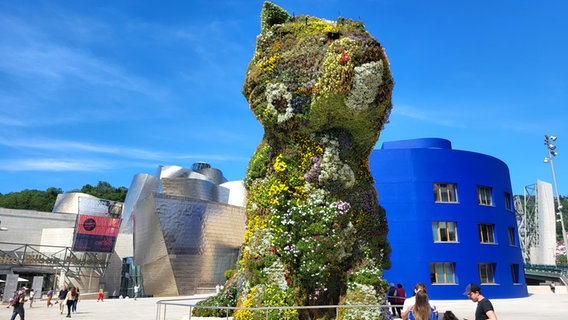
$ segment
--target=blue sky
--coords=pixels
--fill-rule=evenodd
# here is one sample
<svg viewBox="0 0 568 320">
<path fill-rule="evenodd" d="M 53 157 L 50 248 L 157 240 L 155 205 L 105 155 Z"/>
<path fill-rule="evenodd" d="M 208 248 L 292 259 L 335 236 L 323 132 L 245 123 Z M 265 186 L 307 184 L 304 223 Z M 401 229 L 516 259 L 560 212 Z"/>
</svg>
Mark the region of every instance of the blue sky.
<svg viewBox="0 0 568 320">
<path fill-rule="evenodd" d="M 249 160 L 262 137 L 262 128 L 250 110 L 241 91 L 247 65 L 252 57 L 260 25 L 261 0 L 130 1 L 0 1 L 0 193 L 55 187 L 68 191 L 105 180 L 115 186 L 129 187 L 133 176 L 138 173 L 154 173 L 159 165 L 178 165 L 189 167 L 195 161 L 205 161 L 222 170 L 229 180 L 242 180 Z M 537 179 L 552 182 L 551 167 L 542 160 L 548 154 L 543 142 L 544 134 L 558 135 L 555 164 L 560 194 L 568 195 L 568 21 L 568 1 L 516 1 L 510 0 L 442 1 L 274 0 L 294 15 L 307 14 L 329 19 L 345 17 L 364 21 L 368 31 L 381 42 L 388 54 L 395 83 L 392 115 L 378 142 L 415 138 L 436 137 L 452 140 L 453 148 L 487 154 L 502 160 L 509 166 L 514 194 L 522 194 L 524 186 L 534 184 Z"/>
</svg>

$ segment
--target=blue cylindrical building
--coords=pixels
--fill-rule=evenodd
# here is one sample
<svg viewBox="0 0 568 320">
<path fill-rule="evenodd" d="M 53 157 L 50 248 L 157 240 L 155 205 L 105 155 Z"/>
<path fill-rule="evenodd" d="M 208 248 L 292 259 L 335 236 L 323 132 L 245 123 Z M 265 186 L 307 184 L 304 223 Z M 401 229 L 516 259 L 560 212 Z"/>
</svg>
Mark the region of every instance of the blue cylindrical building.
<svg viewBox="0 0 568 320">
<path fill-rule="evenodd" d="M 480 285 L 483 294 L 491 298 L 515 298 L 528 296 L 523 267 L 522 255 L 518 235 L 509 171 L 507 165 L 499 159 L 483 154 L 452 149 L 450 140 L 435 138 L 384 142 L 381 149 L 373 151 L 370 158 L 371 172 L 375 179 L 380 203 L 386 210 L 389 227 L 388 239 L 392 248 L 391 258 L 392 266 L 390 270 L 385 270 L 385 278 L 390 282 L 401 283 L 410 294 L 415 283 L 420 282 L 427 284 L 430 299 L 465 299 L 462 294 L 467 284 L 472 282 Z"/>
</svg>

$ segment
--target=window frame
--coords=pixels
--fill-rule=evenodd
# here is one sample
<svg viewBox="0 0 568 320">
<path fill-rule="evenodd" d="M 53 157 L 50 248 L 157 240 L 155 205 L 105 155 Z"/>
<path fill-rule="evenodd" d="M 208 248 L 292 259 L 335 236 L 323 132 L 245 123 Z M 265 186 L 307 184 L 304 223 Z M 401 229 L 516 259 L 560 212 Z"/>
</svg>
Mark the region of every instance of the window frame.
<svg viewBox="0 0 568 320">
<path fill-rule="evenodd" d="M 482 262 L 478 263 L 478 270 L 479 274 L 480 284 L 495 284 L 495 275 L 496 265 L 495 263 L 485 262 Z"/>
<path fill-rule="evenodd" d="M 432 231 L 433 241 L 436 243 L 456 243 L 460 241 L 458 241 L 457 226 L 457 222 L 453 221 L 432 221 Z M 445 235 L 447 240 L 443 240 L 442 234 L 442 230 L 445 230 Z M 453 228 L 453 240 L 451 234 L 452 226 Z M 440 226 L 445 223 L 445 228 Z"/>
<path fill-rule="evenodd" d="M 511 264 L 510 267 L 512 278 L 512 283 L 515 284 L 521 284 L 520 280 L 519 282 L 520 277 L 520 273 L 519 272 L 520 268 L 519 264 Z"/>
<path fill-rule="evenodd" d="M 488 186 L 486 186 L 478 185 L 477 188 L 478 204 L 482 206 L 494 206 L 493 201 L 493 188 Z"/>
<path fill-rule="evenodd" d="M 509 246 L 515 247 L 519 246 L 517 244 L 517 238 L 516 234 L 515 229 L 514 227 L 509 227 L 507 228 L 508 236 Z"/>
<path fill-rule="evenodd" d="M 504 192 L 505 206 L 506 210 L 509 211 L 513 211 L 512 200 L 511 194 L 507 192 Z"/>
<path fill-rule="evenodd" d="M 478 226 L 478 233 L 481 245 L 482 244 L 496 244 L 495 233 L 495 226 L 494 224 L 484 223 L 479 223 Z"/>
<path fill-rule="evenodd" d="M 457 183 L 433 182 L 434 202 L 437 203 L 457 203 L 459 202 L 458 198 Z M 446 198 L 445 200 L 443 196 L 445 194 Z"/>
<path fill-rule="evenodd" d="M 430 279 L 432 284 L 456 284 L 455 262 L 430 262 L 429 266 L 430 268 Z M 443 279 L 439 279 L 438 275 L 438 266 L 441 266 L 442 270 Z"/>
</svg>

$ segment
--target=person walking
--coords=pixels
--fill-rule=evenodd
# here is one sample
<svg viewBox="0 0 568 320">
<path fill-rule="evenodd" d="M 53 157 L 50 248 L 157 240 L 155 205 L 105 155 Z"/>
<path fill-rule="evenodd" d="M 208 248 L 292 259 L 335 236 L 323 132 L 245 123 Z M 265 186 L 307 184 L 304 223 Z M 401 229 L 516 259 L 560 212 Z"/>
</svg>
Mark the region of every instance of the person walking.
<svg viewBox="0 0 568 320">
<path fill-rule="evenodd" d="M 68 291 L 67 296 L 67 304 L 66 302 L 68 312 L 66 317 L 70 318 L 71 317 L 71 313 L 72 307 L 77 297 L 77 289 L 74 287 L 73 287 Z"/>
<path fill-rule="evenodd" d="M 36 290 L 32 289 L 31 288 L 29 296 L 30 308 L 32 308 L 34 300 L 35 295 L 35 291 Z"/>
<path fill-rule="evenodd" d="M 60 314 L 63 314 L 64 308 L 65 303 L 64 303 L 68 293 L 68 289 L 66 285 L 64 285 L 62 289 L 59 292 L 58 296 L 58 300 L 59 301 L 55 302 L 60 304 Z"/>
<path fill-rule="evenodd" d="M 491 302 L 481 294 L 481 290 L 479 286 L 473 283 L 471 283 L 466 286 L 466 290 L 463 294 L 467 296 L 473 302 L 477 303 L 477 306 L 475 314 L 475 320 L 485 320 L 487 319 L 492 320 L 496 320 L 497 318 L 495 311 Z"/>
<path fill-rule="evenodd" d="M 53 305 L 51 302 L 51 301 L 53 297 L 54 292 L 53 288 L 49 288 L 51 289 L 47 292 L 47 307 L 49 307 Z"/>
<path fill-rule="evenodd" d="M 11 315 L 11 320 L 15 320 L 16 316 L 19 315 L 20 319 L 20 320 L 24 320 L 25 318 L 24 305 L 26 301 L 25 296 L 26 291 L 27 289 L 26 287 L 22 287 L 18 293 L 14 296 L 12 304 L 13 308 L 12 317 Z"/>
<path fill-rule="evenodd" d="M 402 285 L 403 284 L 397 284 L 395 302 L 397 306 L 396 308 L 397 314 L 397 316 L 402 318 L 402 309 L 401 305 L 403 305 L 406 299 L 406 294 L 405 290 Z"/>
<path fill-rule="evenodd" d="M 100 288 L 98 295 L 97 302 L 102 301 L 100 302 L 104 302 L 104 292 L 102 288 Z"/>
<path fill-rule="evenodd" d="M 75 313 L 76 313 L 77 305 L 80 300 L 80 291 L 79 287 L 76 287 L 76 298 L 73 303 L 72 308 L 72 312 Z"/>
<path fill-rule="evenodd" d="M 416 293 L 415 298 L 415 302 L 414 306 L 410 308 L 410 311 L 408 315 L 408 320 L 437 320 L 437 315 L 433 308 L 430 305 L 428 297 L 426 291 L 421 290 Z"/>
<path fill-rule="evenodd" d="M 133 289 L 134 291 L 134 300 L 136 301 L 138 296 L 139 290 L 139 285 L 135 285 Z"/>
<path fill-rule="evenodd" d="M 391 305 L 391 309 L 394 317 L 397 313 L 395 305 L 396 305 L 396 288 L 394 284 L 395 283 L 390 283 L 389 288 L 387 294 L 387 299 L 389 303 Z"/>
</svg>

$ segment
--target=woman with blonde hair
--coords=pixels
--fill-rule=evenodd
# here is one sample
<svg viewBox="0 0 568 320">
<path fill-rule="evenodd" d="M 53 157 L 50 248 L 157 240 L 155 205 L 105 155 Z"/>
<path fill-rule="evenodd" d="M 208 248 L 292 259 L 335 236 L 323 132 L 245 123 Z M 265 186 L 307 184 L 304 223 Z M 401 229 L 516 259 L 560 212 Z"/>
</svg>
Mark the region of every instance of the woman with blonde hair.
<svg viewBox="0 0 568 320">
<path fill-rule="evenodd" d="M 425 291 L 421 290 L 416 293 L 416 298 L 414 306 L 411 309 L 409 314 L 408 319 L 413 320 L 436 320 L 437 316 L 435 312 L 431 307 L 429 303 L 428 295 Z"/>
<path fill-rule="evenodd" d="M 102 301 L 104 302 L 104 293 L 103 288 L 100 288 L 98 295 L 97 302 Z"/>
</svg>

